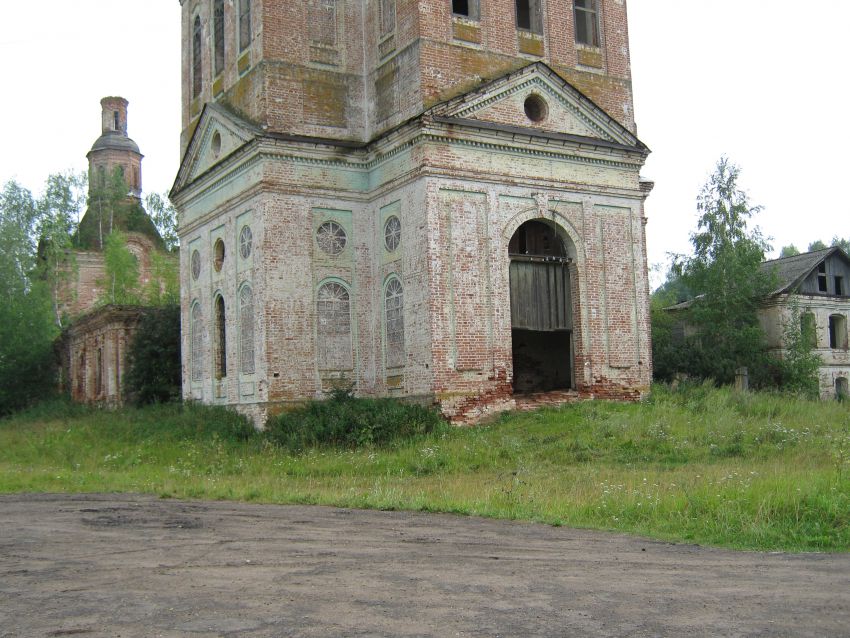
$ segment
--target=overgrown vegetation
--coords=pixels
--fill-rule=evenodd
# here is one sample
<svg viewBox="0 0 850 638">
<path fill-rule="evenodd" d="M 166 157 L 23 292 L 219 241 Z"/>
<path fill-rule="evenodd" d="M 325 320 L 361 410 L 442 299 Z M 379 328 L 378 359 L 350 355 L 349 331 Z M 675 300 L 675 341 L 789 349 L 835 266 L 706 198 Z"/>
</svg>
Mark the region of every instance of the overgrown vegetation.
<svg viewBox="0 0 850 638">
<path fill-rule="evenodd" d="M 305 406 L 279 415 L 269 420 L 266 434 L 270 440 L 292 450 L 323 446 L 339 448 L 352 448 L 366 446 L 385 446 L 399 440 L 410 440 L 440 431 L 446 427 L 439 415 L 433 410 L 419 405 L 385 398 L 377 399 L 355 399 L 346 389 L 333 392 L 328 400 L 310 402 Z"/>
<path fill-rule="evenodd" d="M 0 423 L 0 492 L 127 491 L 182 497 L 451 512 L 640 533 L 658 538 L 743 548 L 819 551 L 850 549 L 850 415 L 846 403 L 813 401 L 769 393 L 740 394 L 709 385 L 684 386 L 675 391 L 656 386 L 652 401 L 639 404 L 584 403 L 557 409 L 508 415 L 484 427 L 442 429 L 410 439 L 397 438 L 386 445 L 290 447 L 273 442 L 274 436 L 255 433 L 245 420 L 219 408 L 165 405 L 111 413 L 53 404 Z"/>
<path fill-rule="evenodd" d="M 128 368 L 124 378 L 125 394 L 129 401 L 136 404 L 163 403 L 180 399 L 182 377 L 180 351 L 180 309 L 177 303 L 160 307 L 153 307 L 146 309 L 141 318 L 127 355 Z"/>
<path fill-rule="evenodd" d="M 179 298 L 176 255 L 152 253 L 150 279 L 144 287 L 140 285 L 136 258 L 128 248 L 122 231 L 143 231 L 159 243 L 156 226 L 165 234 L 164 245 L 172 249 L 176 242 L 176 213 L 165 196 L 149 196 L 147 201 L 154 207 L 152 221 L 137 202 L 127 200 L 128 187 L 118 171 L 89 191 L 86 175 L 67 172 L 50 175 L 39 197 L 12 179 L 0 191 L 0 349 L 0 416 L 13 412 L 55 392 L 57 373 L 53 342 L 71 318 L 65 316 L 66 304 L 73 301 L 73 287 L 78 275 L 74 249 L 105 249 L 106 270 L 100 303 L 162 305 L 175 304 Z M 83 208 L 87 205 L 90 213 L 80 220 Z"/>
<path fill-rule="evenodd" d="M 697 199 L 698 222 L 696 232 L 690 236 L 694 254 L 675 258 L 666 283 L 653 294 L 651 309 L 654 372 L 657 379 L 670 381 L 679 373 L 693 378 L 713 380 L 721 384 L 733 383 L 738 368 L 747 368 L 751 386 L 758 388 L 777 388 L 816 395 L 819 360 L 813 352 L 810 337 L 800 335 L 799 312 L 784 332 L 786 351 L 781 360 L 768 353 L 765 334 L 758 321 L 758 308 L 775 288 L 774 275 L 761 268 L 768 245 L 758 227 L 749 228 L 748 224 L 761 207 L 751 205 L 746 194 L 739 186 L 740 168 L 724 157 L 720 159 Z M 665 309 L 687 299 L 690 305 L 671 311 Z"/>
</svg>

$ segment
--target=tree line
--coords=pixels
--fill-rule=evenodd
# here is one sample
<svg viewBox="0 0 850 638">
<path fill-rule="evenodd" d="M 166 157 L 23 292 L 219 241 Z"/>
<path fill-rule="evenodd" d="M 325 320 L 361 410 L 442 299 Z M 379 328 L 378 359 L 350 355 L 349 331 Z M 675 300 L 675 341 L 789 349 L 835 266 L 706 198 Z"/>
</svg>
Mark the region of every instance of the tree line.
<svg viewBox="0 0 850 638">
<path fill-rule="evenodd" d="M 674 256 L 665 282 L 651 296 L 651 320 L 655 379 L 670 381 L 679 375 L 724 384 L 733 383 L 737 369 L 747 368 L 751 385 L 758 388 L 777 388 L 816 396 L 818 389 L 817 374 L 820 362 L 812 347 L 813 328 L 800 321 L 801 309 L 790 303 L 790 316 L 783 327 L 783 354 L 779 358 L 768 351 L 765 334 L 758 321 L 758 309 L 777 285 L 775 275 L 761 266 L 770 247 L 758 226 L 749 227 L 753 217 L 762 207 L 750 203 L 746 192 L 739 187 L 740 168 L 723 156 L 697 197 L 698 227 L 691 235 L 692 254 Z M 815 243 L 809 248 L 815 250 L 826 245 Z M 688 301 L 671 312 L 670 307 Z"/>
</svg>

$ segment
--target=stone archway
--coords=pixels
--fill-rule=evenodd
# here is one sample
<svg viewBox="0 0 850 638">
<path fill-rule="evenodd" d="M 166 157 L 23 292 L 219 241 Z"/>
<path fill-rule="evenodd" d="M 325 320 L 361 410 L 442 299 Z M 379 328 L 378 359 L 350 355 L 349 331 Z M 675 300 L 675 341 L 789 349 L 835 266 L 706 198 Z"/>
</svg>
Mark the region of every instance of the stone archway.
<svg viewBox="0 0 850 638">
<path fill-rule="evenodd" d="M 513 390 L 518 394 L 570 389 L 575 387 L 574 371 L 573 312 L 571 273 L 572 256 L 575 252 L 570 239 L 555 223 L 541 219 L 532 219 L 519 226 L 509 242 L 512 355 L 513 363 Z"/>
</svg>

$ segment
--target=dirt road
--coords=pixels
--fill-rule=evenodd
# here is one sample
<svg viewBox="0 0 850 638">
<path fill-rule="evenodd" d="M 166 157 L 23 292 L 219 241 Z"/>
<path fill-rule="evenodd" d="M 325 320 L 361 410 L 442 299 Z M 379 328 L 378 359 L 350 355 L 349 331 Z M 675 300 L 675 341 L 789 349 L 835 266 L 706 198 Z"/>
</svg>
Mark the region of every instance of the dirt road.
<svg viewBox="0 0 850 638">
<path fill-rule="evenodd" d="M 309 636 L 850 636 L 850 555 L 798 555 L 741 553 L 662 543 L 618 535 L 454 516 L 213 502 L 184 502 L 129 495 L 48 496 L 0 496 L 0 636 L 4 637 Z"/>
</svg>

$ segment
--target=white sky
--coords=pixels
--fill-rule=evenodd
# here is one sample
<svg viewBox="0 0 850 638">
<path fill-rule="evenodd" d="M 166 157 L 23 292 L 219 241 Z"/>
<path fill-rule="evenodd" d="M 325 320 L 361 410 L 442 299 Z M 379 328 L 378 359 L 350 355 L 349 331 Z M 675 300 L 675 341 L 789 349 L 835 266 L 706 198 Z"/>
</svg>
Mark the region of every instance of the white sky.
<svg viewBox="0 0 850 638">
<path fill-rule="evenodd" d="M 695 197 L 719 158 L 723 153 L 742 167 L 742 185 L 749 191 L 751 202 L 766 207 L 756 221 L 773 241 L 774 250 L 793 242 L 803 251 L 812 240 L 850 236 L 850 200 L 843 195 L 850 161 L 850 84 L 848 35 L 850 0 L 822 0 L 808 3 L 797 0 L 628 0 L 635 109 L 639 136 L 653 151 L 642 173 L 657 184 L 647 204 L 649 263 L 665 262 L 667 252 L 688 252 L 688 234 L 696 228 Z M 0 104 L 0 184 L 13 177 L 37 193 L 48 174 L 66 169 L 85 170 L 87 152 L 100 134 L 100 98 L 118 94 L 129 100 L 129 133 L 144 153 L 143 174 L 145 192 L 163 192 L 171 187 L 179 162 L 180 98 L 180 8 L 178 0 L 43 0 L 36 2 L 0 0 L 0 80 L 4 84 Z"/>
</svg>

